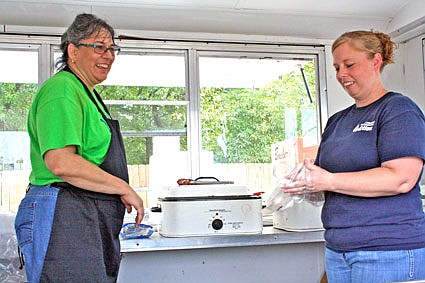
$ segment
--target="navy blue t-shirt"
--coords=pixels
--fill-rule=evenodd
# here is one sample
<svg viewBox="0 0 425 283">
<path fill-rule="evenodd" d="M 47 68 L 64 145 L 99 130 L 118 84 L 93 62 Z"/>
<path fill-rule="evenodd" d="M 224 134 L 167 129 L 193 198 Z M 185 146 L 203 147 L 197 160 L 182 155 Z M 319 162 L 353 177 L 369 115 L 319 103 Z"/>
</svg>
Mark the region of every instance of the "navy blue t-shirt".
<svg viewBox="0 0 425 283">
<path fill-rule="evenodd" d="M 355 172 L 380 167 L 383 162 L 402 157 L 413 156 L 425 159 L 425 119 L 423 113 L 411 99 L 398 93 L 389 92 L 382 98 L 367 106 L 358 108 L 354 105 L 335 114 L 329 119 L 323 134 L 316 161 L 319 166 L 331 172 Z M 421 248 L 425 247 L 425 220 L 420 193 L 419 178 L 414 188 L 407 193 L 392 196 L 380 197 L 358 197 L 332 192 L 326 192 L 326 199 L 322 212 L 322 219 L 325 230 L 325 238 L 327 247 L 333 250 L 341 252 L 364 250 L 396 250 Z"/>
</svg>

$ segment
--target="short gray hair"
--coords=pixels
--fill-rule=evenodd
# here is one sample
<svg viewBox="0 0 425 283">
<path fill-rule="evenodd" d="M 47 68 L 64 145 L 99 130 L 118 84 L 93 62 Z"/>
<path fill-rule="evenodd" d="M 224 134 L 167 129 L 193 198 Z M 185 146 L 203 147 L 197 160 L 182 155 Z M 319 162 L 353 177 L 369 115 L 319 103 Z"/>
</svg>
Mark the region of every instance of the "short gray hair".
<svg viewBox="0 0 425 283">
<path fill-rule="evenodd" d="M 114 29 L 105 21 L 92 14 L 83 13 L 76 16 L 72 24 L 66 30 L 61 37 L 61 41 L 60 48 L 62 52 L 62 56 L 58 58 L 57 62 L 55 63 L 55 67 L 59 70 L 63 69 L 67 64 L 69 58 L 68 51 L 68 45 L 71 43 L 77 46 L 83 40 L 90 37 L 96 33 L 98 33 L 102 30 L 107 30 L 111 35 L 113 41 L 114 39 Z"/>
</svg>

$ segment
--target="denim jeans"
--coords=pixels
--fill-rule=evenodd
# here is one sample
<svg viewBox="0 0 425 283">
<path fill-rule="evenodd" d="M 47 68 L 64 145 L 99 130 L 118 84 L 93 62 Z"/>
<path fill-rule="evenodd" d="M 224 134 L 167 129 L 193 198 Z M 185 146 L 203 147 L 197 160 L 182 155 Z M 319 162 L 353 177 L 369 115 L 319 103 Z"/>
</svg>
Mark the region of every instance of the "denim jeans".
<svg viewBox="0 0 425 283">
<path fill-rule="evenodd" d="M 72 186 L 56 183 L 51 185 L 41 186 L 32 186 L 21 203 L 15 219 L 15 227 L 19 246 L 24 256 L 27 279 L 29 283 L 44 282 L 66 283 L 71 282 L 116 282 L 121 258 L 119 235 L 125 211 L 125 207 L 118 195 L 102 194 L 84 190 Z"/>
<path fill-rule="evenodd" d="M 36 186 L 32 185 L 29 191 L 21 202 L 15 220 L 15 227 L 18 243 L 22 252 L 24 255 L 26 276 L 29 283 L 39 282 L 50 237 L 57 198 L 59 189 L 49 186 Z"/>
<path fill-rule="evenodd" d="M 396 282 L 419 280 L 425 279 L 425 248 L 409 250 L 381 251 L 361 251 L 341 253 L 326 249 L 325 260 L 327 278 L 329 283 L 373 283 Z"/>
</svg>

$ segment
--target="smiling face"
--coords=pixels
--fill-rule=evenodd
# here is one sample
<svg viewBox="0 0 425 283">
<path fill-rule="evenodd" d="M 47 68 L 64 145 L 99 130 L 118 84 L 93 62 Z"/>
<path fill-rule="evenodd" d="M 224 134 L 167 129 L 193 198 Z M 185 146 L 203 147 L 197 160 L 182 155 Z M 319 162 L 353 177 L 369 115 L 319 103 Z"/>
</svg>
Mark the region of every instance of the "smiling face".
<svg viewBox="0 0 425 283">
<path fill-rule="evenodd" d="M 380 67 L 382 63 L 382 59 L 381 54 L 377 53 L 373 55 L 365 51 L 360 51 L 359 49 L 355 48 L 346 41 L 333 50 L 333 64 L 336 71 L 336 77 L 339 82 L 347 92 L 355 101 L 357 106 L 364 106 L 369 104 L 383 96 L 386 92 L 382 85 L 380 74 Z"/>
<path fill-rule="evenodd" d="M 89 89 L 93 89 L 98 84 L 105 80 L 115 59 L 114 54 L 109 51 L 102 54 L 94 53 L 94 48 L 89 46 L 77 46 L 73 44 L 69 44 L 68 48 L 69 60 L 68 65 L 75 74 L 86 84 Z M 102 29 L 100 32 L 96 32 L 90 37 L 85 39 L 80 43 L 85 44 L 95 44 L 109 47 L 114 45 L 111 35 L 107 30 Z"/>
</svg>

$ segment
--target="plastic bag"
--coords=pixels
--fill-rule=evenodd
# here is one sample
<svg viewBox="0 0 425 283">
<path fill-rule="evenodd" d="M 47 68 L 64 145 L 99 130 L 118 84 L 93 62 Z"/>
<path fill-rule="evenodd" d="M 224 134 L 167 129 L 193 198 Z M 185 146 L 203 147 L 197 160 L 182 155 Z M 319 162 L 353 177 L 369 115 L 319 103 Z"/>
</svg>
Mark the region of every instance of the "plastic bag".
<svg viewBox="0 0 425 283">
<path fill-rule="evenodd" d="M 324 192 L 308 192 L 301 194 L 288 194 L 283 192 L 282 187 L 289 185 L 297 185 L 301 186 L 306 184 L 308 177 L 309 171 L 305 167 L 304 162 L 303 164 L 299 164 L 293 168 L 289 174 L 283 176 L 283 174 L 274 168 L 274 175 L 277 179 L 277 186 L 270 196 L 266 202 L 266 206 L 263 210 L 263 213 L 272 213 L 278 211 L 282 211 L 304 201 L 307 201 L 315 205 L 319 206 L 323 204 L 324 200 Z M 311 162 L 310 160 L 305 162 Z"/>
<path fill-rule="evenodd" d="M 0 282 L 11 283 L 26 282 L 24 270 L 19 268 L 20 264 L 18 252 L 18 246 L 14 228 L 14 223 L 15 215 L 8 211 L 2 210 L 0 206 L 0 272 Z"/>
<path fill-rule="evenodd" d="M 155 229 L 151 225 L 145 224 L 149 219 L 149 210 L 145 208 L 144 212 L 144 216 L 141 224 L 137 227 L 135 226 L 135 222 L 129 222 L 124 224 L 121 229 L 120 234 L 120 239 L 124 240 L 127 239 L 135 239 L 148 238 L 153 234 Z M 133 219 L 134 219 L 135 215 L 128 215 Z M 127 216 L 123 219 L 126 220 Z"/>
<path fill-rule="evenodd" d="M 137 226 L 136 228 L 135 223 L 127 223 L 123 225 L 123 226 L 120 233 L 120 238 L 123 239 L 135 239 L 148 238 L 153 234 L 154 230 L 152 226 L 144 224 L 140 224 L 138 228 Z"/>
</svg>

